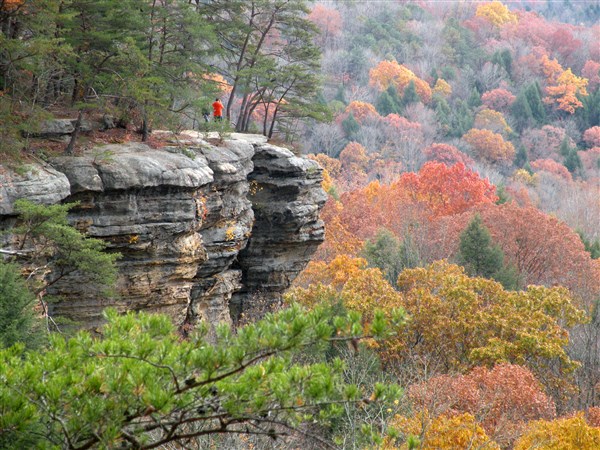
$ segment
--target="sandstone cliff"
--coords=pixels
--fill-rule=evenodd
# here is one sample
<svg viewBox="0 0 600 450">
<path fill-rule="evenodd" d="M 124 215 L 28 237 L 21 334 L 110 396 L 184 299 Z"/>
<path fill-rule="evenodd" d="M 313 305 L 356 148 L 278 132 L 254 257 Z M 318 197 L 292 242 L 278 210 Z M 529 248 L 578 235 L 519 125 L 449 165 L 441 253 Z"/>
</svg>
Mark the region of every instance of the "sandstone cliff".
<svg viewBox="0 0 600 450">
<path fill-rule="evenodd" d="M 75 275 L 56 286 L 53 292 L 64 299 L 53 306 L 52 313 L 72 319 L 91 327 L 99 323 L 102 309 L 109 306 L 124 310 L 144 310 L 169 314 L 179 324 L 194 324 L 202 318 L 214 323 L 231 320 L 230 305 L 239 312 L 258 294 L 272 302 L 287 288 L 323 240 L 324 228 L 318 214 L 327 198 L 321 188 L 321 168 L 313 161 L 298 157 L 288 150 L 268 144 L 262 136 L 234 134 L 220 146 L 210 145 L 197 132 L 184 133 L 185 145 L 156 150 L 139 143 L 109 145 L 91 150 L 81 157 L 62 157 L 51 160 L 49 166 L 36 166 L 21 176 L 0 167 L 0 228 L 8 229 L 14 221 L 13 202 L 20 197 L 47 204 L 77 201 L 80 205 L 71 211 L 70 219 L 76 227 L 107 242 L 110 250 L 120 252 L 118 295 L 110 300 L 87 288 Z"/>
</svg>

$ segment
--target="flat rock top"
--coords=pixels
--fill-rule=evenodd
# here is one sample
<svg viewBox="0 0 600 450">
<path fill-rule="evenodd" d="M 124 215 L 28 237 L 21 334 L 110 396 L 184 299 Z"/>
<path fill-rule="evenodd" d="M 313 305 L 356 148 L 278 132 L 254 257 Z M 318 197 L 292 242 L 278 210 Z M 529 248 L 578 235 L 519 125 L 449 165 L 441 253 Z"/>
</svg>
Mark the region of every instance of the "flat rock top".
<svg viewBox="0 0 600 450">
<path fill-rule="evenodd" d="M 112 144 L 96 148 L 79 157 L 60 157 L 52 159 L 52 164 L 67 176 L 71 185 L 71 193 L 83 191 L 100 191 L 161 186 L 194 187 L 205 185 L 213 181 L 213 172 L 209 167 L 206 159 L 201 155 L 196 155 L 192 158 L 173 148 L 155 150 L 142 143 Z"/>
</svg>

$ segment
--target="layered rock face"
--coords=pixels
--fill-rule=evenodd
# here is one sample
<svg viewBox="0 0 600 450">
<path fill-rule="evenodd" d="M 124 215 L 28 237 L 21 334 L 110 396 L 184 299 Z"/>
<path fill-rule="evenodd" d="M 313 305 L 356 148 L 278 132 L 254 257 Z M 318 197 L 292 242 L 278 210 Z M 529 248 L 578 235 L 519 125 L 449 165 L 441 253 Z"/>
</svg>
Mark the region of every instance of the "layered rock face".
<svg viewBox="0 0 600 450">
<path fill-rule="evenodd" d="M 267 144 L 262 136 L 233 134 L 231 139 L 218 146 L 211 145 L 201 135 L 191 132 L 184 134 L 185 146 L 155 150 L 138 143 L 111 145 L 95 149 L 81 157 L 64 157 L 51 160 L 51 167 L 38 167 L 21 176 L 0 170 L 0 228 L 8 228 L 14 221 L 13 202 L 20 197 L 43 203 L 80 202 L 69 215 L 73 224 L 91 236 L 105 240 L 110 250 L 121 252 L 117 297 L 111 298 L 87 288 L 83 280 L 74 276 L 65 279 L 51 291 L 64 299 L 53 305 L 52 313 L 92 327 L 100 323 L 102 310 L 109 305 L 121 310 L 143 310 L 168 314 L 180 325 L 194 326 L 202 318 L 212 324 L 231 320 L 230 302 L 236 311 L 247 306 L 259 293 L 270 301 L 276 300 L 304 266 L 323 239 L 323 224 L 318 215 L 326 197 L 320 186 L 322 169 L 313 161 L 297 157 L 288 150 Z"/>
</svg>

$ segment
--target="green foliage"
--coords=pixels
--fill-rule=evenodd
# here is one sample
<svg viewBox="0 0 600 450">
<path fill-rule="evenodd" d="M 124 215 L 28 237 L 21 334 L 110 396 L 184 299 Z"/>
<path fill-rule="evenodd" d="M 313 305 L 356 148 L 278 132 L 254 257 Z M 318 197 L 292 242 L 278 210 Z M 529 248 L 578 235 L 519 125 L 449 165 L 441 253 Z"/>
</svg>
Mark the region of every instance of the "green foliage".
<svg viewBox="0 0 600 450">
<path fill-rule="evenodd" d="M 580 130 L 583 131 L 594 126 L 600 126 L 600 88 L 598 88 L 594 91 L 590 92 L 588 96 L 580 97 L 579 99 L 582 103 L 584 107 L 576 109 L 576 117 L 578 118 Z"/>
<path fill-rule="evenodd" d="M 22 199 L 15 201 L 14 207 L 19 216 L 19 225 L 9 231 L 19 238 L 19 250 L 29 255 L 27 264 L 33 273 L 44 267 L 49 267 L 51 271 L 34 289 L 35 293 L 40 293 L 56 283 L 61 279 L 76 272 L 84 275 L 91 287 L 109 287 L 115 283 L 117 272 L 114 264 L 119 255 L 115 253 L 110 254 L 102 252 L 106 247 L 105 242 L 97 239 L 88 238 L 70 225 L 67 220 L 67 212 L 77 204 L 51 205 L 41 205 Z"/>
<path fill-rule="evenodd" d="M 521 144 L 522 145 L 518 145 L 517 150 L 515 154 L 515 158 L 514 162 L 515 166 L 521 168 L 525 166 L 525 164 L 529 164 L 529 158 L 527 149 Z"/>
<path fill-rule="evenodd" d="M 532 114 L 532 116 L 539 125 L 546 123 L 546 116 L 545 107 L 542 99 L 543 93 L 538 81 L 535 81 L 526 87 L 524 91 L 529 106 Z"/>
<path fill-rule="evenodd" d="M 416 90 L 415 82 L 412 79 L 405 88 L 403 94 L 401 101 L 401 107 L 404 108 L 409 105 L 415 103 L 417 103 L 421 100 Z"/>
<path fill-rule="evenodd" d="M 498 199 L 496 202 L 497 205 L 500 205 L 506 203 L 510 201 L 510 197 L 508 193 L 507 194 L 506 189 L 504 185 L 501 184 L 497 186 L 496 193 L 498 197 Z"/>
<path fill-rule="evenodd" d="M 462 100 L 457 100 L 451 112 L 450 124 L 451 123 L 449 134 L 454 137 L 461 137 L 469 131 L 472 127 L 474 119 L 472 112 L 466 102 Z"/>
<path fill-rule="evenodd" d="M 564 159 L 564 166 L 568 169 L 570 173 L 575 174 L 579 174 L 583 170 L 583 166 L 580 158 L 577 152 L 577 148 L 570 148 Z"/>
<path fill-rule="evenodd" d="M 459 252 L 457 256 L 458 261 L 466 270 L 470 276 L 477 276 L 494 279 L 502 284 L 505 289 L 515 289 L 518 284 L 518 279 L 516 271 L 512 268 L 504 265 L 504 255 L 498 244 L 493 244 L 489 231 L 483 223 L 480 215 L 476 214 L 474 218 L 460 236 Z"/>
<path fill-rule="evenodd" d="M 512 55 L 508 49 L 503 50 L 499 50 L 494 53 L 490 61 L 504 68 L 506 72 L 510 77 L 512 73 Z"/>
<path fill-rule="evenodd" d="M 352 113 L 350 113 L 348 117 L 342 121 L 342 128 L 347 139 L 351 141 L 353 140 L 360 129 L 360 124 L 357 122 Z"/>
<path fill-rule="evenodd" d="M 344 412 L 344 405 L 364 401 L 378 403 L 383 407 L 396 401 L 401 391 L 394 385 L 357 386 L 343 380 L 344 363 L 339 359 L 301 364 L 294 361 L 308 349 L 327 347 L 334 341 L 355 342 L 363 337 L 360 315 L 353 313 L 334 317 L 327 308 L 319 307 L 307 313 L 296 305 L 275 314 L 268 314 L 262 321 L 240 328 L 235 334 L 226 324 L 218 327 L 216 344 L 210 344 L 205 335 L 206 327 L 193 334 L 189 340 L 182 341 L 167 317 L 143 314 L 118 316 L 115 311 L 106 312 L 108 323 L 97 338 L 84 330 L 69 340 L 55 334 L 47 351 L 23 353 L 20 349 L 0 351 L 0 409 L 0 441 L 2 448 L 50 448 L 54 446 L 78 448 L 131 446 L 139 449 L 152 448 L 174 442 L 218 434 L 260 434 L 278 438 L 305 426 L 326 425 Z M 379 326 L 378 337 L 383 338 L 393 329 Z"/>
<path fill-rule="evenodd" d="M 582 241 L 585 247 L 585 250 L 590 253 L 591 259 L 600 259 L 600 239 L 591 240 L 586 237 L 584 233 L 580 230 L 576 230 Z"/>
<path fill-rule="evenodd" d="M 394 86 L 390 85 L 387 90 L 383 91 L 379 96 L 375 105 L 378 113 L 382 116 L 386 116 L 393 113 L 396 114 L 400 114 L 401 110 L 402 110 L 401 101 L 398 96 L 397 92 Z"/>
<path fill-rule="evenodd" d="M 18 265 L 6 263 L 0 260 L 0 348 L 9 347 L 17 343 L 24 343 L 28 346 L 33 346 L 36 340 L 32 332 L 35 325 L 35 321 L 32 308 L 35 301 L 35 296 L 31 293 L 22 277 Z"/>
<path fill-rule="evenodd" d="M 533 114 L 527 96 L 524 92 L 520 92 L 517 96 L 514 102 L 511 107 L 511 113 L 515 120 L 515 130 L 521 131 L 526 128 L 532 123 L 533 119 Z"/>
<path fill-rule="evenodd" d="M 366 240 L 363 250 L 363 255 L 370 266 L 379 268 L 384 274 L 388 282 L 393 286 L 396 282 L 400 273 L 403 269 L 418 267 L 421 263 L 419 253 L 410 234 L 407 234 L 402 243 L 391 231 L 382 228 L 376 235 L 374 240 Z"/>
<path fill-rule="evenodd" d="M 475 85 L 472 90 L 468 100 L 467 103 L 470 108 L 473 109 L 477 108 L 482 105 L 481 94 Z"/>
</svg>

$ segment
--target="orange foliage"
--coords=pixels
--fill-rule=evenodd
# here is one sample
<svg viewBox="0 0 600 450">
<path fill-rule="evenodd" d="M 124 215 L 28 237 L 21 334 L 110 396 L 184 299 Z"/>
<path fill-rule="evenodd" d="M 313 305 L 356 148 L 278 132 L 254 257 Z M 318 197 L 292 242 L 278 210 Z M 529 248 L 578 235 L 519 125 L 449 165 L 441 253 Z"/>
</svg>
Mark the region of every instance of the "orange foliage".
<svg viewBox="0 0 600 450">
<path fill-rule="evenodd" d="M 429 85 L 423 80 L 417 77 L 411 70 L 395 61 L 383 60 L 376 67 L 372 68 L 369 72 L 370 79 L 369 84 L 381 91 L 387 89 L 390 85 L 394 86 L 401 96 L 410 81 L 414 82 L 417 93 L 424 104 L 430 102 L 432 95 L 432 91 Z"/>
<path fill-rule="evenodd" d="M 2 0 L 4 1 L 0 1 L 1 9 L 5 11 L 11 11 L 16 9 L 20 6 L 25 3 L 25 0 Z"/>
<path fill-rule="evenodd" d="M 502 3 L 498 1 L 492 1 L 494 2 L 478 5 L 476 12 L 476 17 L 481 17 L 486 19 L 495 26 L 499 27 L 507 23 L 516 23 L 518 19 L 516 14 L 511 13 L 509 9 Z"/>
<path fill-rule="evenodd" d="M 432 161 L 425 164 L 417 174 L 407 173 L 402 176 L 399 182 L 402 188 L 410 193 L 412 199 L 425 203 L 433 216 L 440 216 L 451 215 L 463 212 L 478 204 L 495 202 L 497 198 L 494 186 L 486 180 L 482 179 L 474 172 L 466 168 L 461 162 L 449 167 L 444 164 Z"/>
<path fill-rule="evenodd" d="M 464 135 L 463 138 L 474 150 L 479 156 L 488 161 L 493 163 L 506 161 L 510 161 L 514 158 L 515 152 L 514 146 L 510 142 L 504 141 L 502 136 L 489 130 L 472 129 Z"/>
<path fill-rule="evenodd" d="M 522 432 L 527 421 L 554 418 L 556 414 L 554 403 L 543 391 L 541 386 L 529 369 L 522 366 L 504 363 L 497 365 L 491 370 L 484 367 L 477 367 L 467 374 L 454 376 L 442 375 L 410 387 L 409 397 L 419 410 L 428 410 L 433 416 L 471 413 L 483 427 L 489 436 L 504 447 L 511 445 Z"/>
<path fill-rule="evenodd" d="M 584 96 L 588 95 L 586 88 L 588 80 L 573 74 L 570 68 L 564 70 L 556 59 L 551 60 L 544 54 L 541 60 L 543 71 L 547 78 L 548 85 L 545 90 L 548 96 L 544 98 L 545 103 L 554 104 L 559 109 L 573 114 L 575 109 L 583 106 L 577 95 Z"/>
<path fill-rule="evenodd" d="M 322 211 L 321 218 L 326 223 L 325 232 L 325 241 L 319 248 L 315 256 L 316 260 L 330 261 L 339 255 L 357 255 L 360 250 L 363 246 L 363 241 L 359 239 L 356 235 L 348 230 L 342 214 L 344 208 L 341 203 L 330 197 Z"/>
<path fill-rule="evenodd" d="M 208 81 L 215 83 L 217 87 L 221 92 L 223 94 L 228 94 L 232 91 L 232 87 L 224 78 L 224 77 L 219 74 L 211 73 L 202 74 L 202 78 Z"/>
<path fill-rule="evenodd" d="M 356 101 L 352 101 L 346 108 L 343 118 L 345 118 L 350 114 L 352 114 L 356 120 L 358 122 L 362 124 L 366 119 L 371 118 L 378 118 L 379 116 L 375 108 L 372 104 L 366 102 Z"/>
<path fill-rule="evenodd" d="M 320 4 L 317 4 L 308 16 L 308 19 L 314 23 L 320 30 L 324 41 L 325 41 L 330 37 L 334 37 L 340 34 L 342 27 L 342 17 L 338 10 L 328 8 Z"/>
</svg>

